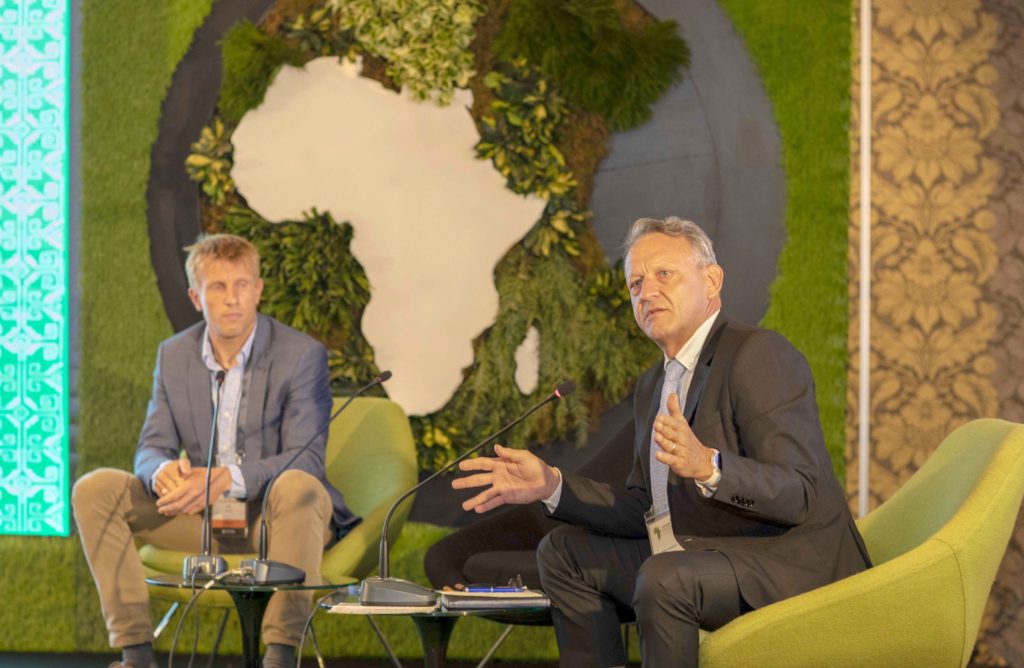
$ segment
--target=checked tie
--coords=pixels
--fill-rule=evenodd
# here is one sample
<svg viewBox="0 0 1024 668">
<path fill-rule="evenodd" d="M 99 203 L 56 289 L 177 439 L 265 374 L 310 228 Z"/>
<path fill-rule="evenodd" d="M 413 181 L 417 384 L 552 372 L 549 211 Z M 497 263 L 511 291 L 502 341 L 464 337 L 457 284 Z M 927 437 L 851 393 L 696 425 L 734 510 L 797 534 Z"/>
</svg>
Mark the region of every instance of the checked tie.
<svg viewBox="0 0 1024 668">
<path fill-rule="evenodd" d="M 655 454 L 661 450 L 654 439 L 654 432 L 652 427 L 650 447 L 650 471 L 652 500 L 655 513 L 659 514 L 668 509 L 667 496 L 667 488 L 669 468 L 655 458 Z M 659 407 L 658 415 L 668 415 L 666 405 L 669 395 L 674 392 L 679 393 L 680 387 L 680 380 L 687 369 L 678 361 L 672 358 L 666 368 Z"/>
</svg>

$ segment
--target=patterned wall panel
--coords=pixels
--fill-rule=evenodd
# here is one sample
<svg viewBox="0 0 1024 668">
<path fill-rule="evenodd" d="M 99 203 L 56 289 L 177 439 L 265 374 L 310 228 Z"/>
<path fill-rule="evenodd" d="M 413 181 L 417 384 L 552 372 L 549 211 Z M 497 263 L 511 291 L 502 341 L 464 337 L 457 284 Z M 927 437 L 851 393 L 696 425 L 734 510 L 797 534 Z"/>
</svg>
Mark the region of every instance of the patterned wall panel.
<svg viewBox="0 0 1024 668">
<path fill-rule="evenodd" d="M 0 534 L 63 535 L 68 534 L 67 343 L 67 79 L 68 29 L 67 0 L 0 0 Z"/>
<path fill-rule="evenodd" d="M 1024 224 L 1024 80 L 1024 10 L 1017 0 L 874 0 L 872 7 L 872 114 L 871 219 L 870 462 L 868 481 L 871 508 L 888 498 L 917 470 L 947 433 L 964 422 L 989 415 L 1024 422 Z M 994 665 L 1024 665 L 1024 625 L 1019 602 L 1024 594 L 1024 523 L 1019 522 L 993 591 L 977 646 L 976 662 Z M 851 211 L 851 316 L 859 309 L 857 249 L 861 233 L 855 191 Z M 852 364 L 848 433 L 851 466 L 855 466 L 858 369 Z M 856 317 L 851 318 L 850 357 L 855 360 L 858 346 Z M 854 493 L 859 481 L 852 475 L 848 489 Z M 860 150 L 855 123 L 853 152 Z"/>
</svg>

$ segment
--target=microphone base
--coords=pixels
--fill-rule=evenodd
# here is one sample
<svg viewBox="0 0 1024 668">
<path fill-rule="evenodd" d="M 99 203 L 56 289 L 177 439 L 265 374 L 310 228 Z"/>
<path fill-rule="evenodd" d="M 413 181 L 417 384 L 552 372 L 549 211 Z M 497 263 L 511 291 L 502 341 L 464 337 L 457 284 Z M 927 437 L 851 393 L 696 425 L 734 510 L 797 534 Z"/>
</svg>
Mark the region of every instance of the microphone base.
<svg viewBox="0 0 1024 668">
<path fill-rule="evenodd" d="M 207 581 L 220 575 L 228 570 L 228 566 L 224 558 L 218 555 L 192 555 L 184 559 L 182 571 L 182 575 L 185 580 Z"/>
<path fill-rule="evenodd" d="M 267 559 L 257 559 L 244 559 L 239 563 L 244 575 L 245 580 L 255 585 L 270 585 L 300 583 L 305 581 L 306 574 L 303 570 L 284 563 Z"/>
<path fill-rule="evenodd" d="M 370 577 L 364 580 L 360 587 L 360 604 L 365 605 L 388 606 L 427 606 L 434 605 L 437 600 L 437 591 L 406 580 L 395 578 Z"/>
</svg>

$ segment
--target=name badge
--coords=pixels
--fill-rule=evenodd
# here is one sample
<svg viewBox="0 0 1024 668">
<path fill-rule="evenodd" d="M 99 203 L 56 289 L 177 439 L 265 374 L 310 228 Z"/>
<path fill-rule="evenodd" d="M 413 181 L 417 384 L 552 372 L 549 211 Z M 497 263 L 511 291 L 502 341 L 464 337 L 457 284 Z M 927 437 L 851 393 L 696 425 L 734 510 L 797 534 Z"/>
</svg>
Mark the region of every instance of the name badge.
<svg viewBox="0 0 1024 668">
<path fill-rule="evenodd" d="M 676 539 L 672 526 L 670 513 L 667 509 L 656 514 L 653 508 L 645 513 L 645 521 L 650 542 L 652 555 L 664 552 L 685 551 Z"/>
<path fill-rule="evenodd" d="M 213 504 L 211 510 L 211 528 L 214 535 L 219 537 L 244 538 L 248 536 L 247 505 L 243 500 L 226 497 L 222 497 Z"/>
</svg>

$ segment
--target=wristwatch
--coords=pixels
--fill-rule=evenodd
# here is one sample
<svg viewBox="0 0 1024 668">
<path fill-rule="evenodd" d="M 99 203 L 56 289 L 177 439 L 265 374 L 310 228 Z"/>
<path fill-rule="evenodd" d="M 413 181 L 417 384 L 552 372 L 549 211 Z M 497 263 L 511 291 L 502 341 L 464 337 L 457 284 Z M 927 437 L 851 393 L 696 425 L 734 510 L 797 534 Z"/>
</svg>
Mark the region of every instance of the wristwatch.
<svg viewBox="0 0 1024 668">
<path fill-rule="evenodd" d="M 721 453 L 716 449 L 711 449 L 713 453 L 712 461 L 713 471 L 712 475 L 708 479 L 699 482 L 704 486 L 712 489 L 716 489 L 720 482 L 722 477 L 721 470 Z"/>
</svg>

